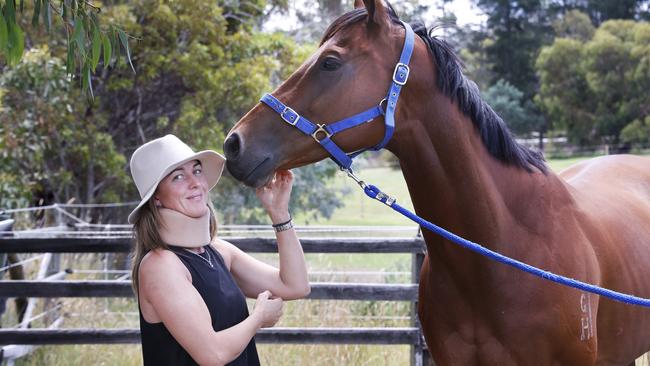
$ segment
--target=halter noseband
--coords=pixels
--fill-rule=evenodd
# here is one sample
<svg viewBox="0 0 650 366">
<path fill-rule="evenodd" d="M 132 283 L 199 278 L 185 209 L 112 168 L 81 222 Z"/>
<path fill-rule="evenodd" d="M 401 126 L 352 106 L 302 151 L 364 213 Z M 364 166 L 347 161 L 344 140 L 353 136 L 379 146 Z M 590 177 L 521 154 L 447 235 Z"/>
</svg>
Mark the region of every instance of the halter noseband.
<svg viewBox="0 0 650 366">
<path fill-rule="evenodd" d="M 395 124 L 394 119 L 395 110 L 401 89 L 407 82 L 410 70 L 408 65 L 413 51 L 414 43 L 414 33 L 409 24 L 402 22 L 406 32 L 404 44 L 399 60 L 395 67 L 392 77 L 392 82 L 387 96 L 377 105 L 363 112 L 328 125 L 322 124 L 315 124 L 299 114 L 293 109 L 286 105 L 270 94 L 266 94 L 259 100 L 276 111 L 286 123 L 297 128 L 305 134 L 313 137 L 315 141 L 328 151 L 334 161 L 344 170 L 349 171 L 354 157 L 363 152 L 370 149 L 377 151 L 381 149 L 388 143 L 392 136 Z M 360 150 L 349 154 L 343 151 L 331 138 L 337 133 L 373 120 L 380 115 L 384 115 L 385 125 L 385 133 L 381 142 L 373 147 Z M 385 109 L 381 107 L 385 102 Z"/>
</svg>

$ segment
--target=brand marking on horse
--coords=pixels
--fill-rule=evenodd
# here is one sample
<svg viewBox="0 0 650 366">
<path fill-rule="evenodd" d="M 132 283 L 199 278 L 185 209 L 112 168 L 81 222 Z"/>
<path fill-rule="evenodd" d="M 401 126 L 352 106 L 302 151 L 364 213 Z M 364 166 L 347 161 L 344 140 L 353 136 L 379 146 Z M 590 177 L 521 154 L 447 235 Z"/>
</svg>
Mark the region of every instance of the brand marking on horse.
<svg viewBox="0 0 650 366">
<path fill-rule="evenodd" d="M 580 341 L 586 341 L 593 337 L 593 325 L 591 305 L 590 298 L 590 294 L 586 293 L 582 293 L 580 299 L 580 308 L 582 313 L 581 320 L 581 334 Z"/>
</svg>

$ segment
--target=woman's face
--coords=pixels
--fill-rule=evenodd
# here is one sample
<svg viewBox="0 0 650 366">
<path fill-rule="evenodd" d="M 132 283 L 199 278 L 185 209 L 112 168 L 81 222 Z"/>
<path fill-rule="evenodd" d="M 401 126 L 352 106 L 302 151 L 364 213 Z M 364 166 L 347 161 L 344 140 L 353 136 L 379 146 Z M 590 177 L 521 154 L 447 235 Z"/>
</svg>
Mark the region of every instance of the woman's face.
<svg viewBox="0 0 650 366">
<path fill-rule="evenodd" d="M 154 199 L 157 200 L 156 205 L 162 207 L 177 211 L 191 217 L 197 218 L 205 215 L 208 209 L 207 205 L 208 199 L 208 185 L 205 176 L 203 175 L 202 168 L 200 161 L 196 160 L 185 163 L 178 167 L 167 176 L 159 183 Z"/>
</svg>

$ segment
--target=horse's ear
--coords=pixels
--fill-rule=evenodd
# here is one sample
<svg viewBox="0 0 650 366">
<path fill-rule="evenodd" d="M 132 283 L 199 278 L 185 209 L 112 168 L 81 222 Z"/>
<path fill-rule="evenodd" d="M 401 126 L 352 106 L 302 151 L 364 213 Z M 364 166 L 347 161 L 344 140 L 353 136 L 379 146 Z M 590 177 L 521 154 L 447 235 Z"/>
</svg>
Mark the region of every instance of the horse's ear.
<svg viewBox="0 0 650 366">
<path fill-rule="evenodd" d="M 368 20 L 369 24 L 373 23 L 377 25 L 383 25 L 389 23 L 389 16 L 387 6 L 385 5 L 383 0 L 355 0 L 355 8 L 363 6 L 365 7 L 368 13 Z"/>
</svg>

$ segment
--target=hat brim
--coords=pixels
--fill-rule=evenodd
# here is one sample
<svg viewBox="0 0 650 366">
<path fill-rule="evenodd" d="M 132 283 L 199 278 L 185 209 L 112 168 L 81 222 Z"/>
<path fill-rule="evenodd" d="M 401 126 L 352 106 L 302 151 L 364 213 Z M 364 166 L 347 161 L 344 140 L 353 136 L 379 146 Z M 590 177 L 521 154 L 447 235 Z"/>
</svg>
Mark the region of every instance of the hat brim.
<svg viewBox="0 0 650 366">
<path fill-rule="evenodd" d="M 138 211 L 142 206 L 148 202 L 155 192 L 160 182 L 170 173 L 179 166 L 194 160 L 199 160 L 202 165 L 202 170 L 208 184 L 208 191 L 210 191 L 218 182 L 222 175 L 226 159 L 220 154 L 211 150 L 203 150 L 185 159 L 170 165 L 166 167 L 157 179 L 155 184 L 148 190 L 134 210 L 130 213 L 127 220 L 129 224 L 133 224 Z"/>
</svg>

